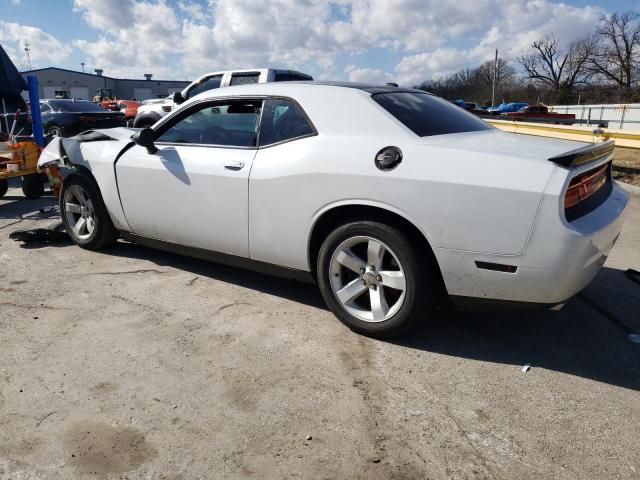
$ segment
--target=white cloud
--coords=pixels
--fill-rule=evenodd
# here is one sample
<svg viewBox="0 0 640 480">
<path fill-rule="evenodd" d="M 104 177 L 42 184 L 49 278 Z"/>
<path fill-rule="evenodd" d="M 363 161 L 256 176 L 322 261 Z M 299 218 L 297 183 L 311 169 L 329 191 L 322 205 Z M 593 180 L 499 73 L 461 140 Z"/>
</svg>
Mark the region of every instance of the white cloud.
<svg viewBox="0 0 640 480">
<path fill-rule="evenodd" d="M 444 46 L 414 54 L 405 55 L 396 65 L 396 72 L 400 81 L 406 84 L 415 84 L 421 81 L 464 68 L 476 66 L 483 61 L 493 58 L 495 49 L 499 49 L 500 56 L 510 61 L 514 61 L 529 48 L 532 42 L 548 34 L 555 34 L 565 44 L 591 34 L 604 11 L 599 8 L 590 6 L 584 7 L 577 7 L 545 0 L 498 0 L 491 3 L 493 15 L 486 14 L 472 17 L 477 24 L 476 28 L 467 31 L 467 35 L 477 39 L 472 46 L 466 48 L 451 46 Z M 466 28 L 461 23 L 455 30 Z M 448 38 L 454 38 L 450 29 Z"/>
<path fill-rule="evenodd" d="M 190 18 L 194 20 L 200 21 L 204 21 L 208 19 L 208 15 L 204 8 L 202 4 L 197 3 L 185 0 L 180 0 L 178 3 L 179 10 Z"/>
<path fill-rule="evenodd" d="M 345 70 L 348 75 L 348 81 L 377 84 L 378 83 L 382 84 L 394 81 L 392 75 L 379 69 L 363 68 L 359 68 L 353 65 L 349 65 Z"/>
<path fill-rule="evenodd" d="M 138 77 L 145 73 L 153 73 L 156 78 L 193 78 L 207 71 L 254 66 L 280 66 L 306 71 L 321 79 L 336 78 L 372 81 L 397 81 L 404 84 L 413 84 L 440 74 L 475 65 L 492 57 L 495 47 L 499 48 L 502 57 L 512 61 L 535 40 L 551 32 L 567 42 L 593 31 L 603 10 L 593 6 L 577 7 L 551 0 L 482 0 L 450 2 L 439 0 L 207 0 L 112 0 L 74 0 L 74 10 L 99 34 L 97 39 L 78 38 L 72 45 L 83 52 L 87 64 L 105 69 L 105 75 Z M 49 61 L 54 64 L 64 61 L 70 50 L 49 35 L 52 48 L 46 49 Z M 396 58 L 396 66 L 385 70 L 375 67 L 373 50 L 387 50 L 385 64 L 389 63 L 388 57 Z M 358 65 L 366 57 L 367 68 Z M 20 52 L 15 44 L 12 51 Z"/>
<path fill-rule="evenodd" d="M 38 28 L 0 20 L 0 41 L 15 65 L 19 68 L 27 69 L 26 58 L 24 50 L 24 45 L 27 41 L 30 46 L 30 57 L 33 68 L 36 68 L 64 62 L 69 56 L 71 48 L 61 42 L 51 35 Z"/>
</svg>

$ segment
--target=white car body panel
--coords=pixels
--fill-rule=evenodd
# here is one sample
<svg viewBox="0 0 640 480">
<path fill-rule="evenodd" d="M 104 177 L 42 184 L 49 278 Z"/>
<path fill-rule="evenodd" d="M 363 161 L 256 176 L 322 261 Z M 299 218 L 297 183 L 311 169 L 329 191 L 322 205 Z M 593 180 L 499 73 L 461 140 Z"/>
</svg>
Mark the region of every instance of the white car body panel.
<svg viewBox="0 0 640 480">
<path fill-rule="evenodd" d="M 318 134 L 270 146 L 245 149 L 158 145 L 159 153 L 150 155 L 137 144 L 116 158 L 135 130 L 115 129 L 103 131 L 114 141 L 77 143 L 79 163 L 89 169 L 95 177 L 117 229 L 165 241 L 234 255 L 299 270 L 311 271 L 309 244 L 314 225 L 328 210 L 345 205 L 373 206 L 400 216 L 415 226 L 430 244 L 440 268 L 448 293 L 453 296 L 551 304 L 564 301 L 579 291 L 595 276 L 619 235 L 629 196 L 615 185 L 608 199 L 593 211 L 569 224 L 564 218 L 563 196 L 572 177 L 598 164 L 591 163 L 577 168 L 561 167 L 547 159 L 581 147 L 583 143 L 512 134 L 495 130 L 452 134 L 420 138 L 370 98 L 365 90 L 326 85 L 272 83 L 225 88 L 202 93 L 182 105 L 179 111 L 193 103 L 208 99 L 282 97 L 295 99 L 314 124 Z M 374 166 L 375 153 L 392 144 L 403 150 L 403 162 L 393 171 L 381 171 Z M 516 274 L 479 269 L 474 262 L 481 261 L 518 266 Z M 55 158 L 56 146 L 48 145 L 42 158 Z M 224 167 L 236 161 L 244 164 L 241 169 L 229 170 Z M 174 111 L 153 128 L 172 120 Z"/>
<path fill-rule="evenodd" d="M 249 257 L 248 236 L 248 191 L 249 173 L 256 150 L 207 147 L 204 156 L 201 147 L 159 145 L 156 154 L 149 154 L 145 148 L 135 145 L 125 152 L 116 164 L 116 171 L 122 204 L 126 206 L 125 215 L 131 231 L 137 234 L 174 243 L 245 257 Z"/>
</svg>

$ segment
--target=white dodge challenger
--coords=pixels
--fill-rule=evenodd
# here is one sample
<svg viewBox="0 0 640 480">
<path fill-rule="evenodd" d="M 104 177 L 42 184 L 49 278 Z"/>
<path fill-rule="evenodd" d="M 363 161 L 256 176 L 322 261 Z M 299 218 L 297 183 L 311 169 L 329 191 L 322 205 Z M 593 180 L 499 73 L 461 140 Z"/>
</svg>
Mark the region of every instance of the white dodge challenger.
<svg viewBox="0 0 640 480">
<path fill-rule="evenodd" d="M 60 162 L 65 176 L 60 197 L 61 216 L 72 240 L 85 249 L 102 249 L 119 238 L 205 259 L 317 281 L 325 301 L 338 318 L 355 331 L 374 336 L 393 336 L 428 318 L 434 306 L 444 302 L 465 306 L 486 302 L 531 307 L 561 304 L 588 285 L 603 264 L 620 233 L 629 197 L 611 177 L 613 143 L 589 144 L 505 133 L 444 100 L 418 90 L 386 86 L 328 83 L 275 83 L 211 90 L 194 97 L 150 128 L 139 130 L 120 128 L 87 132 L 71 139 L 55 139 L 45 149 L 39 165 Z"/>
</svg>

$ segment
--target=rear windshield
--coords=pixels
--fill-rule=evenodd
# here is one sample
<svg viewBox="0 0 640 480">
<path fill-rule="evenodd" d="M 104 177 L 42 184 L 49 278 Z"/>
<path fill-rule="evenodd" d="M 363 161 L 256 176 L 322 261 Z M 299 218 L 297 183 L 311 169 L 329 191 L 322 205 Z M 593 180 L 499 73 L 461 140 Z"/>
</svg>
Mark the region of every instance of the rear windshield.
<svg viewBox="0 0 640 480">
<path fill-rule="evenodd" d="M 88 101 L 49 101 L 48 103 L 54 111 L 71 112 L 79 112 L 83 113 L 94 112 L 105 112 L 105 110 L 100 106 Z"/>
<path fill-rule="evenodd" d="M 427 93 L 407 92 L 390 92 L 371 95 L 375 101 L 417 135 L 421 137 L 465 132 L 489 130 L 493 128 L 480 119 L 451 103 Z"/>
<path fill-rule="evenodd" d="M 230 86 L 249 84 L 258 83 L 259 81 L 259 72 L 251 73 L 237 73 L 233 74 L 230 82 Z"/>
</svg>

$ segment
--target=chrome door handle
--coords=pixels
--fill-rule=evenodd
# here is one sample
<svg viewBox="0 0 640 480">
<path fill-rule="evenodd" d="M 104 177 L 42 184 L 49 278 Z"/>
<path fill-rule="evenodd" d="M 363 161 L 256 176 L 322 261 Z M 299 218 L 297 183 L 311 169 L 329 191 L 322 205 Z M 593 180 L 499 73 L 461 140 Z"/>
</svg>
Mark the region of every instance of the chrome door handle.
<svg viewBox="0 0 640 480">
<path fill-rule="evenodd" d="M 244 167 L 245 163 L 243 162 L 232 162 L 228 164 L 226 164 L 224 168 L 228 170 L 232 170 L 235 171 L 240 170 Z"/>
</svg>

